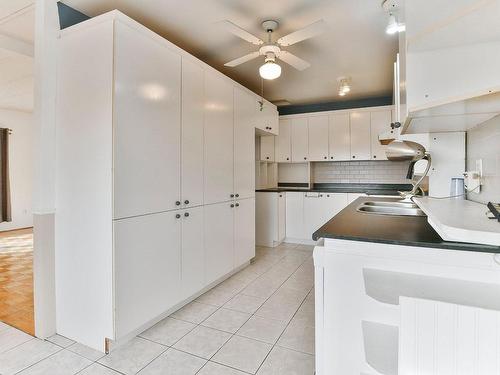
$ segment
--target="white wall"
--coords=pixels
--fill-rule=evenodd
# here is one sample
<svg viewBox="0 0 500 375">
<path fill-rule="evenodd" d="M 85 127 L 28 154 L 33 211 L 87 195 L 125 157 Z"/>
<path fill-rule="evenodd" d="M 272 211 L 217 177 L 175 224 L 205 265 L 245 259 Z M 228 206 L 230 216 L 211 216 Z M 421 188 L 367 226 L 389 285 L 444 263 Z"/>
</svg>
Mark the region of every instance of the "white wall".
<svg viewBox="0 0 500 375">
<path fill-rule="evenodd" d="M 33 115 L 32 113 L 0 109 L 0 127 L 13 129 L 9 139 L 10 179 L 12 222 L 8 222 L 0 223 L 0 231 L 29 227 L 33 226 L 32 205 L 33 175 L 33 136 L 34 132 Z"/>
<path fill-rule="evenodd" d="M 476 160 L 482 159 L 483 167 L 483 176 L 482 180 L 481 193 L 468 193 L 468 199 L 481 203 L 494 202 L 500 202 L 500 149 L 499 145 L 500 141 L 500 116 L 497 116 L 492 119 L 475 127 L 467 132 L 467 169 L 472 171 L 476 169 Z"/>
</svg>

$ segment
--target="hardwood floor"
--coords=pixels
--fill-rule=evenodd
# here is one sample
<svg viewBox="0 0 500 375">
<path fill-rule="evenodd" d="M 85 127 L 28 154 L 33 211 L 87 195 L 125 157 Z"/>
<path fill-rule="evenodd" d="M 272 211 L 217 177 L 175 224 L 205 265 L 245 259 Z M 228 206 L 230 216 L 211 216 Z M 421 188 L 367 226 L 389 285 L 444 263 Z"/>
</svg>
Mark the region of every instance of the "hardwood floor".
<svg viewBox="0 0 500 375">
<path fill-rule="evenodd" d="M 34 336 L 34 314 L 33 291 L 33 233 L 31 228 L 16 231 L 0 232 L 0 321 L 10 325 Z"/>
</svg>

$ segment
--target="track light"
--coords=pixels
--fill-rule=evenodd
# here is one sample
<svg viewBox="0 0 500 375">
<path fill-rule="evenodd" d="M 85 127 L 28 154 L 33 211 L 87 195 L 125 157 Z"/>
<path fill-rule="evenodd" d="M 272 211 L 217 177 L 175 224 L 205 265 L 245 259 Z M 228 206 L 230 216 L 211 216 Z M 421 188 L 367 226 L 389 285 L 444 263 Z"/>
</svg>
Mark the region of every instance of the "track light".
<svg viewBox="0 0 500 375">
<path fill-rule="evenodd" d="M 405 24 L 401 23 L 398 23 L 396 17 L 393 13 L 389 13 L 389 19 L 388 24 L 386 28 L 386 33 L 391 35 L 396 33 L 405 31 L 406 29 Z"/>
</svg>

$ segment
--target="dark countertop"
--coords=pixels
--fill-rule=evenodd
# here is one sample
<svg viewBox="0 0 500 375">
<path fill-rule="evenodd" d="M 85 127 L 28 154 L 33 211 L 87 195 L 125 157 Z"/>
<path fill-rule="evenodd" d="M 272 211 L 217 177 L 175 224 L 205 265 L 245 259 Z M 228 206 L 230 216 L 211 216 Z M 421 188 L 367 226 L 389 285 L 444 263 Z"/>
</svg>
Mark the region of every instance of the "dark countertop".
<svg viewBox="0 0 500 375">
<path fill-rule="evenodd" d="M 370 184 L 348 183 L 317 183 L 319 184 L 314 184 L 312 188 L 308 188 L 308 184 L 280 184 L 277 188 L 265 189 L 258 189 L 257 192 L 284 192 L 288 191 L 295 192 L 314 192 L 337 193 L 364 193 L 370 195 L 398 195 L 398 191 L 409 191 L 413 187 L 409 184 Z"/>
<path fill-rule="evenodd" d="M 358 212 L 357 208 L 362 202 L 374 199 L 369 197 L 362 197 L 353 202 L 320 228 L 313 235 L 313 239 L 328 238 L 401 245 L 423 247 L 494 253 L 500 253 L 500 247 L 486 245 L 444 241 L 427 221 L 427 217 L 395 216 L 370 214 Z M 391 201 L 396 198 L 377 198 L 376 201 Z"/>
</svg>

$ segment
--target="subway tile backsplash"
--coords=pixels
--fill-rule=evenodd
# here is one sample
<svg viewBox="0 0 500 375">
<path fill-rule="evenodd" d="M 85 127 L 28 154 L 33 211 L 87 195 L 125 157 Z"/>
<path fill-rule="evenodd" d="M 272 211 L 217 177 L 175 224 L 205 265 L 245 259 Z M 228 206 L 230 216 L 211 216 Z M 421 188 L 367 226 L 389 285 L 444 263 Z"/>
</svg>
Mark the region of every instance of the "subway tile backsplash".
<svg viewBox="0 0 500 375">
<path fill-rule="evenodd" d="M 313 183 L 381 183 L 402 184 L 411 182 L 406 178 L 409 162 L 376 161 L 348 161 L 344 162 L 323 162 L 311 163 Z"/>
</svg>

